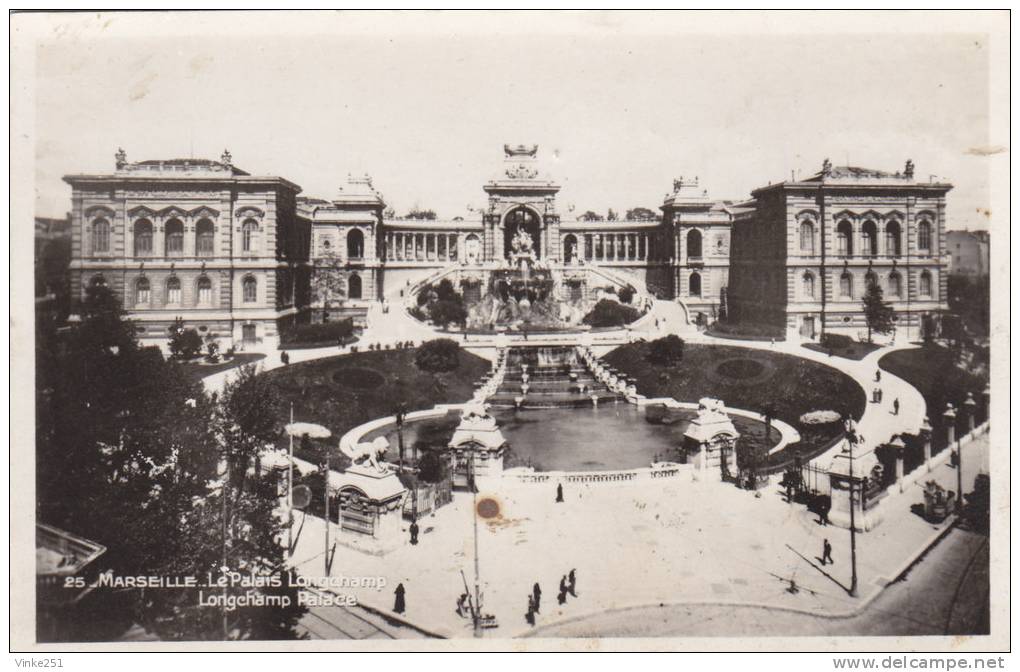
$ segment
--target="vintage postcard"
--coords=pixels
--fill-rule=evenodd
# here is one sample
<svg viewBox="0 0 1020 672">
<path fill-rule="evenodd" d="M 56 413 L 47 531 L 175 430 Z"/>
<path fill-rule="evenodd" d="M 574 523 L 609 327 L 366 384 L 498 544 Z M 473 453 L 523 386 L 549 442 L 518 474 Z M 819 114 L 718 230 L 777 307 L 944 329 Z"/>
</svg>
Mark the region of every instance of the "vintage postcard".
<svg viewBox="0 0 1020 672">
<path fill-rule="evenodd" d="M 1009 650 L 1008 252 L 1009 248 L 1008 12 L 253 12 L 15 13 L 11 15 L 12 418 L 11 443 L 11 647 L 33 661 L 60 651 L 601 650 L 795 651 L 975 654 Z"/>
</svg>

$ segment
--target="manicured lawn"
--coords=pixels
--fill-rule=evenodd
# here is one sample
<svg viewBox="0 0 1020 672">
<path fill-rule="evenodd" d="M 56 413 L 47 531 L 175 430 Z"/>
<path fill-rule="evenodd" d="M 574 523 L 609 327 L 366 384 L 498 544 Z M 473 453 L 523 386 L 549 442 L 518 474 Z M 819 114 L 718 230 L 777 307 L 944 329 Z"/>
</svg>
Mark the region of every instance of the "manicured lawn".
<svg viewBox="0 0 1020 672">
<path fill-rule="evenodd" d="M 896 351 L 883 356 L 879 361 L 880 368 L 902 378 L 918 389 L 924 397 L 933 431 L 933 442 L 937 451 L 945 446 L 947 438 L 942 415 L 950 401 L 957 410 L 956 428 L 957 436 L 967 431 L 967 419 L 961 408 L 969 392 L 973 393 L 976 403 L 976 422 L 981 423 L 988 415 L 981 395 L 987 384 L 985 379 L 967 372 L 956 366 L 954 356 L 950 350 L 942 346 L 932 345 L 914 349 Z"/>
<path fill-rule="evenodd" d="M 609 364 L 637 380 L 638 392 L 650 397 L 669 396 L 681 401 L 695 402 L 704 397 L 719 398 L 728 406 L 759 412 L 771 405 L 775 416 L 798 429 L 803 437 L 801 442 L 785 449 L 770 459 L 770 469 L 774 469 L 799 454 L 808 459 L 828 446 L 842 432 L 839 424 L 804 426 L 798 421 L 802 414 L 817 410 L 829 410 L 859 418 L 866 407 L 865 393 L 850 377 L 831 367 L 784 354 L 730 346 L 686 344 L 683 361 L 671 366 L 654 365 L 647 359 L 648 343 L 634 343 L 614 350 L 604 358 Z"/>
<path fill-rule="evenodd" d="M 195 362 L 182 363 L 178 364 L 190 379 L 194 381 L 198 381 L 209 376 L 220 372 L 253 363 L 265 358 L 265 355 L 260 353 L 237 353 L 229 360 L 214 364 L 203 364 Z"/>
<path fill-rule="evenodd" d="M 834 357 L 840 357 L 859 361 L 875 350 L 879 349 L 879 345 L 872 343 L 854 341 L 848 348 L 831 349 L 831 355 Z M 830 354 L 830 349 L 817 343 L 804 343 L 803 347 L 807 349 L 826 354 Z"/>
<path fill-rule="evenodd" d="M 284 402 L 281 407 L 281 425 L 287 422 L 291 401 L 294 405 L 295 420 L 318 423 L 330 429 L 334 436 L 328 442 L 335 457 L 340 436 L 356 426 L 373 419 L 393 414 L 401 402 L 406 403 L 407 412 L 429 408 L 441 403 L 457 403 L 467 401 L 474 394 L 474 384 L 491 368 L 488 361 L 462 350 L 459 354 L 459 367 L 451 372 L 435 374 L 419 370 L 415 364 L 416 349 L 406 349 L 357 353 L 285 366 L 263 374 L 275 384 Z M 278 444 L 285 447 L 288 439 L 283 435 Z M 304 458 L 318 463 L 316 456 L 311 455 Z M 343 466 L 341 460 L 333 466 Z"/>
</svg>

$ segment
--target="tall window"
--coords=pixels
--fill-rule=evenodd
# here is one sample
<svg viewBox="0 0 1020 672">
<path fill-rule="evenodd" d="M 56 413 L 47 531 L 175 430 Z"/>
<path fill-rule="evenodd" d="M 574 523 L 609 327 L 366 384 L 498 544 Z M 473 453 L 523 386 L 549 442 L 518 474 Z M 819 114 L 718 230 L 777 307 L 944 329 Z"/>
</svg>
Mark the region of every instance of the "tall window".
<svg viewBox="0 0 1020 672">
<path fill-rule="evenodd" d="M 902 256 L 901 235 L 901 228 L 898 221 L 892 220 L 887 223 L 885 231 L 886 235 L 886 254 L 896 257 Z"/>
<path fill-rule="evenodd" d="M 932 228 L 930 222 L 926 220 L 921 220 L 918 226 L 918 249 L 925 252 L 930 252 L 932 249 Z"/>
<path fill-rule="evenodd" d="M 92 232 L 92 249 L 93 253 L 102 253 L 109 252 L 110 248 L 110 223 L 105 219 L 98 219 L 93 223 Z"/>
<path fill-rule="evenodd" d="M 800 226 L 800 247 L 801 251 L 810 254 L 814 254 L 814 227 L 811 221 L 804 220 Z"/>
<path fill-rule="evenodd" d="M 688 232 L 686 239 L 687 247 L 687 256 L 690 257 L 698 258 L 702 257 L 702 234 L 696 230 L 692 230 Z"/>
<path fill-rule="evenodd" d="M 865 286 L 867 287 L 873 284 L 877 284 L 878 280 L 877 275 L 872 271 L 868 271 L 865 276 Z"/>
<path fill-rule="evenodd" d="M 348 297 L 351 299 L 362 299 L 362 279 L 356 274 L 349 276 L 348 283 Z"/>
<path fill-rule="evenodd" d="M 932 274 L 928 271 L 923 271 L 920 276 L 920 281 L 919 292 L 922 297 L 931 297 L 933 293 Z"/>
<path fill-rule="evenodd" d="M 179 256 L 183 254 L 184 228 L 183 223 L 177 219 L 172 219 L 165 224 L 165 252 L 167 256 Z"/>
<path fill-rule="evenodd" d="M 864 223 L 862 228 L 863 240 L 863 254 L 873 256 L 878 255 L 878 236 L 877 227 L 874 221 L 869 220 Z"/>
<path fill-rule="evenodd" d="M 852 240 L 853 234 L 853 229 L 851 223 L 847 220 L 841 220 L 837 227 L 837 251 L 840 256 L 851 256 L 853 253 L 853 244 Z"/>
<path fill-rule="evenodd" d="M 243 279 L 242 290 L 243 302 L 248 303 L 253 303 L 257 301 L 257 282 L 253 276 L 247 276 Z"/>
<path fill-rule="evenodd" d="M 179 278 L 175 277 L 172 277 L 168 279 L 166 286 L 166 303 L 178 305 L 181 303 L 181 283 Z"/>
<path fill-rule="evenodd" d="M 893 271 L 889 277 L 889 292 L 891 296 L 898 298 L 902 297 L 902 279 L 898 272 Z"/>
<path fill-rule="evenodd" d="M 689 278 L 689 295 L 693 297 L 700 297 L 702 294 L 702 279 L 699 273 L 693 272 Z"/>
<path fill-rule="evenodd" d="M 196 224 L 196 252 L 198 256 L 214 256 L 214 224 L 208 219 L 203 218 Z"/>
<path fill-rule="evenodd" d="M 802 280 L 803 294 L 806 299 L 815 299 L 815 276 L 809 272 L 805 272 Z"/>
<path fill-rule="evenodd" d="M 153 227 L 150 221 L 145 218 L 134 223 L 134 256 L 147 256 L 152 254 L 153 248 Z"/>
<path fill-rule="evenodd" d="M 251 252 L 255 251 L 257 244 L 257 237 L 258 225 L 256 221 L 252 219 L 246 219 L 242 225 L 242 252 Z"/>
<path fill-rule="evenodd" d="M 364 235 L 360 229 L 351 229 L 347 235 L 347 257 L 350 259 L 361 259 L 364 255 Z"/>
<path fill-rule="evenodd" d="M 211 280 L 207 277 L 203 276 L 198 279 L 197 285 L 198 305 L 212 305 L 212 285 Z"/>
<path fill-rule="evenodd" d="M 844 272 L 840 278 L 840 296 L 844 298 L 853 298 L 853 286 L 852 277 L 848 272 Z"/>
<path fill-rule="evenodd" d="M 143 277 L 138 280 L 135 288 L 136 304 L 149 304 L 151 299 L 151 288 L 149 280 Z"/>
</svg>

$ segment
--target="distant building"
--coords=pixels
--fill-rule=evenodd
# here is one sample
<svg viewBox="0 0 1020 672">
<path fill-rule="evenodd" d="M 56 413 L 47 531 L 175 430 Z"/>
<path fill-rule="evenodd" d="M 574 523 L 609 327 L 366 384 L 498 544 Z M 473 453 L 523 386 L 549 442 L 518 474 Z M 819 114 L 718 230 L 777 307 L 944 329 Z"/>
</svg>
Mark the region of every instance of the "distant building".
<svg viewBox="0 0 1020 672">
<path fill-rule="evenodd" d="M 988 276 L 990 259 L 990 237 L 988 231 L 966 231 L 952 230 L 946 232 L 947 243 L 948 273 L 972 276 Z"/>
<path fill-rule="evenodd" d="M 903 172 L 891 173 L 853 167 L 833 167 L 827 160 L 821 171 L 809 179 L 768 185 L 752 192 L 754 207 L 734 216 L 730 275 L 729 308 L 734 319 L 782 326 L 790 337 L 815 338 L 824 331 L 863 332 L 866 328 L 862 300 L 869 282 L 878 282 L 896 310 L 897 326 L 929 324 L 938 312 L 946 309 L 946 276 L 943 260 L 947 250 L 945 213 L 946 195 L 953 185 L 915 180 L 913 164 L 908 161 Z"/>
<path fill-rule="evenodd" d="M 104 283 L 122 298 L 129 317 L 137 322 L 141 342 L 165 345 L 169 327 L 179 315 L 190 328 L 242 349 L 268 349 L 276 346 L 280 327 L 293 320 L 308 301 L 308 269 L 309 233 L 306 222 L 295 215 L 298 185 L 276 176 L 254 176 L 234 166 L 228 151 L 218 160 L 182 159 L 128 163 L 122 150 L 116 155 L 116 169 L 113 173 L 68 175 L 63 178 L 72 187 L 71 258 L 70 272 L 73 301 L 82 299 L 89 284 Z"/>
</svg>

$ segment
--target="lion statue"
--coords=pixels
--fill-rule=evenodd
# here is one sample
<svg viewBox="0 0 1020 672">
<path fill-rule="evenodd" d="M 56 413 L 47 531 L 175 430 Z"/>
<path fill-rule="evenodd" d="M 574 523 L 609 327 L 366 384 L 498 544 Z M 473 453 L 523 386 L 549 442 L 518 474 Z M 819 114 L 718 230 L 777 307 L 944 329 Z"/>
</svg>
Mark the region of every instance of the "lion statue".
<svg viewBox="0 0 1020 672">
<path fill-rule="evenodd" d="M 369 442 L 362 442 L 358 443 L 350 450 L 344 450 L 343 444 L 340 445 L 341 451 L 355 464 L 366 464 L 370 467 L 380 472 L 383 468 L 379 460 L 386 452 L 389 446 L 389 442 L 385 437 L 381 436 Z"/>
</svg>

